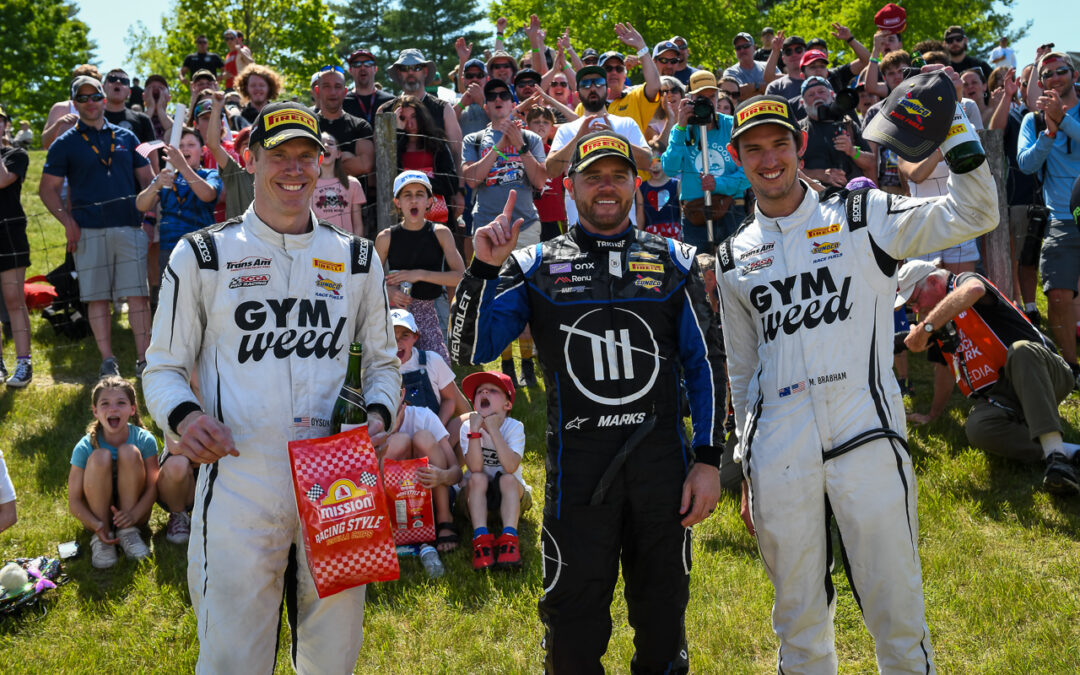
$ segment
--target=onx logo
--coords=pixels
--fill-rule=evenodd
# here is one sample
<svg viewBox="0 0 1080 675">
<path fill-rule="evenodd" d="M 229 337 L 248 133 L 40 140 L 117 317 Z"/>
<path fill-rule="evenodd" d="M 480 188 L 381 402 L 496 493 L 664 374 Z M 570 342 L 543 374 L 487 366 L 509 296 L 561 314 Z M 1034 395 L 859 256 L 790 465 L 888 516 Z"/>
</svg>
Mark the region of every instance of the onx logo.
<svg viewBox="0 0 1080 675">
<path fill-rule="evenodd" d="M 579 390 L 592 401 L 605 405 L 620 405 L 632 402 L 644 396 L 652 389 L 660 370 L 659 350 L 652 330 L 646 321 L 632 311 L 620 308 L 612 309 L 630 318 L 626 327 L 612 328 L 612 318 L 607 308 L 598 308 L 582 315 L 571 325 L 562 324 L 559 329 L 566 333 L 564 352 L 568 373 Z M 625 395 L 616 398 L 600 395 L 596 390 L 598 384 L 610 381 L 626 381 L 619 389 L 628 391 Z"/>
</svg>

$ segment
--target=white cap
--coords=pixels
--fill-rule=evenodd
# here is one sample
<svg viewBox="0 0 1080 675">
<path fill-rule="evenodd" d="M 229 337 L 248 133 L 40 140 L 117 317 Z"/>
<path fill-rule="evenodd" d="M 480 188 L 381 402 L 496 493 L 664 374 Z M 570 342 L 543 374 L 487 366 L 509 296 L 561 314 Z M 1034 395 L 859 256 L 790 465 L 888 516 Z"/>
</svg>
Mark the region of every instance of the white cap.
<svg viewBox="0 0 1080 675">
<path fill-rule="evenodd" d="M 894 309 L 898 309 L 904 305 L 912 295 L 917 284 L 934 272 L 939 271 L 939 267 L 932 263 L 921 260 L 910 260 L 901 267 L 898 276 L 898 288 L 897 297 L 894 303 Z"/>
<path fill-rule="evenodd" d="M 394 309 L 390 311 L 390 316 L 393 326 L 399 326 L 404 327 L 414 333 L 419 333 L 414 317 L 411 313 L 403 309 Z"/>
<path fill-rule="evenodd" d="M 395 178 L 393 186 L 393 193 L 395 198 L 404 187 L 410 184 L 419 183 L 425 186 L 429 193 L 433 192 L 429 178 L 425 173 L 415 170 L 407 170 L 402 172 Z"/>
</svg>

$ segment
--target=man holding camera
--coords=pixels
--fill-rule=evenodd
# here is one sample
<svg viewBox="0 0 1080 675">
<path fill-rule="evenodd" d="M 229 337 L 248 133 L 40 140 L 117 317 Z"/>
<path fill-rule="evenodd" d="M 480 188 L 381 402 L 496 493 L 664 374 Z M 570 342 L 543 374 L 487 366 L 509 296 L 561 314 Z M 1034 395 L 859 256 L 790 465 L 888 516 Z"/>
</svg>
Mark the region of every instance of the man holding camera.
<svg viewBox="0 0 1080 675">
<path fill-rule="evenodd" d="M 807 135 L 807 150 L 804 156 L 804 174 L 828 186 L 843 187 L 853 178 L 865 175 L 873 177 L 876 173 L 876 157 L 868 142 L 862 138 L 858 125 L 851 117 L 851 109 L 839 103 L 832 86 L 825 78 L 813 74 L 804 81 L 802 87 L 802 100 L 808 116 L 799 122 L 800 126 Z"/>
<path fill-rule="evenodd" d="M 921 321 L 912 327 L 903 344 L 914 353 L 930 349 L 929 358 L 949 366 L 941 380 L 935 382 L 934 396 L 929 415 L 911 414 L 909 419 L 923 424 L 941 415 L 953 390 L 950 378 L 954 376 L 962 392 L 975 401 L 964 427 L 971 445 L 993 454 L 1017 460 L 1046 462 L 1043 486 L 1053 494 L 1067 496 L 1080 492 L 1076 466 L 1078 445 L 1064 443 L 1057 408 L 1073 389 L 1074 381 L 1069 365 L 1059 356 L 1053 344 L 988 280 L 972 271 L 955 275 L 928 262 L 912 259 L 900 269 L 896 308 L 907 304 L 917 311 Z"/>
<path fill-rule="evenodd" d="M 743 193 L 750 186 L 741 168 L 732 160 L 727 148 L 731 135 L 732 117 L 716 114 L 717 83 L 712 73 L 702 70 L 693 74 L 690 79 L 692 90 L 679 104 L 678 123 L 673 127 L 667 148 L 660 160 L 666 174 L 679 180 L 682 217 L 683 241 L 696 247 L 703 252 L 712 252 L 705 219 L 712 218 L 714 228 L 712 242 L 721 242 L 733 233 L 744 214 Z M 701 152 L 701 134 L 704 130 L 708 151 L 707 163 Z M 704 192 L 711 193 L 711 208 L 707 209 L 704 200 Z"/>
</svg>

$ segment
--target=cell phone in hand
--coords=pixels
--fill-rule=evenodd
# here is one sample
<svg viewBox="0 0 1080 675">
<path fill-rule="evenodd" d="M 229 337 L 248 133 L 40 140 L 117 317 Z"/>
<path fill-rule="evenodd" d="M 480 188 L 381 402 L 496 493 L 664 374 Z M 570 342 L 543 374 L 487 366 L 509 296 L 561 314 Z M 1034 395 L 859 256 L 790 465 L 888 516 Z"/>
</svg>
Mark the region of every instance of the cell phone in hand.
<svg viewBox="0 0 1080 675">
<path fill-rule="evenodd" d="M 71 541 L 67 542 L 61 543 L 58 546 L 58 555 L 61 560 L 73 558 L 78 556 L 80 549 L 78 543 L 75 541 Z"/>
</svg>

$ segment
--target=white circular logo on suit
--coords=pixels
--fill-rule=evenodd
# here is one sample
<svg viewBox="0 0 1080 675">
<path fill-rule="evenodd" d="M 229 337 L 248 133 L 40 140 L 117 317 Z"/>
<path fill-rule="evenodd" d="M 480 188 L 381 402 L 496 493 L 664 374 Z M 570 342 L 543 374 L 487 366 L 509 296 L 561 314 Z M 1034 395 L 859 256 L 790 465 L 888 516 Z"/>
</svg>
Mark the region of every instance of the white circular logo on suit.
<svg viewBox="0 0 1080 675">
<path fill-rule="evenodd" d="M 629 310 L 617 307 L 596 309 L 582 315 L 571 325 L 562 324 L 559 329 L 565 333 L 564 354 L 569 375 L 580 392 L 596 403 L 612 406 L 622 405 L 638 400 L 650 391 L 659 373 L 660 367 L 659 349 L 651 328 L 643 318 Z M 601 395 L 595 390 L 604 383 L 613 383 L 621 389 L 631 390 L 624 395 L 616 398 Z M 623 326 L 615 327 L 610 319 L 609 311 L 626 314 L 630 318 Z"/>
</svg>

